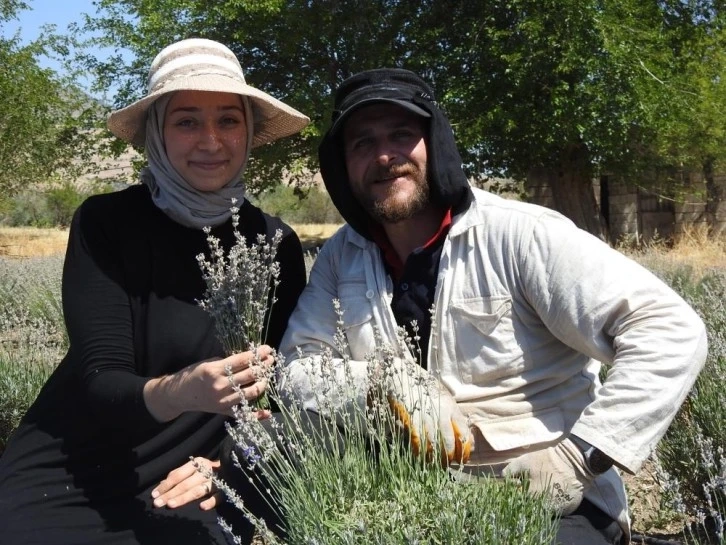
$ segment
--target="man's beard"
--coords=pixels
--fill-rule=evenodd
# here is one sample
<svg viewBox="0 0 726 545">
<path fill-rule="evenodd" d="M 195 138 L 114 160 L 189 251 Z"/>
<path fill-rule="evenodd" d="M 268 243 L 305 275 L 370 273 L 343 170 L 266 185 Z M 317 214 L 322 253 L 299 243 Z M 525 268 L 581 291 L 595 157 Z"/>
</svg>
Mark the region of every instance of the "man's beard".
<svg viewBox="0 0 726 545">
<path fill-rule="evenodd" d="M 376 198 L 370 192 L 357 188 L 354 192 L 356 197 L 364 208 L 376 222 L 392 224 L 412 218 L 424 210 L 429 206 L 429 186 L 426 172 L 417 168 L 414 164 L 408 163 L 390 168 L 378 170 L 370 178 L 380 179 L 392 176 L 407 176 L 413 179 L 415 183 L 415 189 L 412 195 L 403 202 L 395 197 L 398 191 L 394 186 L 390 187 L 384 198 Z"/>
</svg>

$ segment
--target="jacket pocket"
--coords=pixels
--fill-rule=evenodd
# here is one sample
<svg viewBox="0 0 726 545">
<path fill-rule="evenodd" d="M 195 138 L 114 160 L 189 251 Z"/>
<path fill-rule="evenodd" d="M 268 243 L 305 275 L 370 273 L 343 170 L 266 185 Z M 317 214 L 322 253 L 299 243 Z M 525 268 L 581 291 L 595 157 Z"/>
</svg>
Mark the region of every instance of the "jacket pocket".
<svg viewBox="0 0 726 545">
<path fill-rule="evenodd" d="M 561 438 L 565 431 L 562 411 L 557 406 L 534 413 L 490 420 L 475 419 L 473 423 L 479 430 L 492 448 L 497 451 L 504 451 L 521 448 L 526 448 L 551 443 Z"/>
<path fill-rule="evenodd" d="M 504 296 L 465 299 L 452 301 L 450 307 L 453 328 L 454 350 L 458 368 L 464 381 L 470 381 L 474 384 L 486 385 L 497 379 L 518 373 L 524 366 L 521 348 L 515 336 L 511 297 Z"/>
<path fill-rule="evenodd" d="M 343 323 L 342 328 L 346 338 L 350 355 L 353 359 L 361 360 L 374 349 L 375 344 L 372 305 L 372 297 L 368 297 L 366 284 L 362 282 L 341 282 L 338 289 L 339 301 L 343 312 L 342 319 Z"/>
</svg>

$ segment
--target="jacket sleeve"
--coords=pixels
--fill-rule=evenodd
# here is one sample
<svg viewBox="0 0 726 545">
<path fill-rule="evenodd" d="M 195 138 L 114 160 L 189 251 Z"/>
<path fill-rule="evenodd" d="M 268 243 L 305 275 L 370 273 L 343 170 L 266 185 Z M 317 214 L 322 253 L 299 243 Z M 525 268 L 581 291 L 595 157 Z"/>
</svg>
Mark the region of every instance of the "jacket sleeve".
<svg viewBox="0 0 726 545">
<path fill-rule="evenodd" d="M 662 281 L 638 264 L 560 216 L 548 214 L 540 218 L 529 241 L 523 241 L 522 273 L 526 279 L 523 284 L 529 300 L 552 333 L 572 348 L 610 366 L 606 379 L 572 429 L 572 433 L 602 450 L 627 471 L 636 472 L 664 434 L 694 383 L 705 361 L 707 350 L 706 330 L 702 321 L 688 304 Z"/>
<path fill-rule="evenodd" d="M 158 425 L 147 409 L 143 397 L 143 388 L 148 379 L 136 373 L 132 317 L 129 298 L 124 288 L 119 242 L 114 235 L 121 228 L 92 201 L 86 201 L 77 211 L 72 222 L 63 273 L 62 294 L 64 314 L 70 342 L 70 349 L 76 376 L 86 397 L 90 411 L 109 428 L 128 431 L 139 430 Z"/>
<path fill-rule="evenodd" d="M 335 341 L 339 318 L 333 302 L 338 298 L 337 265 L 344 237 L 340 232 L 324 245 L 316 259 L 307 284 L 290 319 L 280 349 L 285 359 L 286 365 L 281 374 L 281 386 L 283 394 L 294 397 L 305 409 L 320 412 L 341 413 L 354 410 L 355 406 L 364 407 L 368 388 L 368 363 L 364 361 L 349 359 L 345 349 Z"/>
</svg>

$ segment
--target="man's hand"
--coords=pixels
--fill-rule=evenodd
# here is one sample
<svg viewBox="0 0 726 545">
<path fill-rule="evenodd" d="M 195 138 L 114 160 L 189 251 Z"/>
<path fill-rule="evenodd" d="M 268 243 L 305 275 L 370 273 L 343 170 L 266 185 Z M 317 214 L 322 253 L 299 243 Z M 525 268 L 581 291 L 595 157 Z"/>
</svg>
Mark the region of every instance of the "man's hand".
<svg viewBox="0 0 726 545">
<path fill-rule="evenodd" d="M 158 486 L 151 493 L 155 507 L 167 507 L 171 509 L 180 507 L 196 500 L 202 499 L 199 505 L 201 509 L 207 511 L 215 508 L 217 504 L 217 497 L 216 488 L 211 478 L 207 477 L 197 469 L 195 463 L 205 467 L 215 473 L 221 465 L 219 461 L 211 461 L 205 458 L 197 457 L 194 461 L 190 461 L 169 473 L 166 479 L 160 482 Z"/>
<path fill-rule="evenodd" d="M 551 498 L 551 507 L 559 514 L 563 516 L 573 513 L 581 503 L 585 491 L 590 485 L 596 476 L 587 469 L 583 454 L 570 439 L 566 438 L 555 446 L 545 449 L 531 452 L 517 458 L 507 465 L 503 472 L 505 476 L 514 477 L 529 476 L 529 492 L 538 493 L 547 492 Z"/>
<path fill-rule="evenodd" d="M 441 452 L 442 464 L 447 465 L 453 462 L 464 463 L 468 461 L 474 442 L 467 418 L 463 415 L 456 402 L 445 387 L 429 373 L 414 362 L 408 362 L 395 358 L 387 367 L 381 369 L 388 403 L 396 419 L 409 435 L 411 445 L 416 455 L 423 453 L 430 459 L 434 452 L 434 445 L 438 442 Z"/>
</svg>

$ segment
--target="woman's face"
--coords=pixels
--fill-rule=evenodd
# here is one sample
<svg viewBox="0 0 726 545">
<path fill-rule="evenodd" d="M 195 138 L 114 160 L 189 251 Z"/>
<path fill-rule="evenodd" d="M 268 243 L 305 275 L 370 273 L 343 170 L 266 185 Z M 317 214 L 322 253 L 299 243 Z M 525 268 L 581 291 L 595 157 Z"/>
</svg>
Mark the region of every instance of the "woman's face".
<svg viewBox="0 0 726 545">
<path fill-rule="evenodd" d="M 167 106 L 163 129 L 166 152 L 171 163 L 180 175 L 193 187 L 199 191 L 216 191 L 225 186 L 240 169 L 246 160 L 247 140 L 246 120 L 242 99 L 238 94 L 188 90 L 175 93 Z"/>
</svg>

